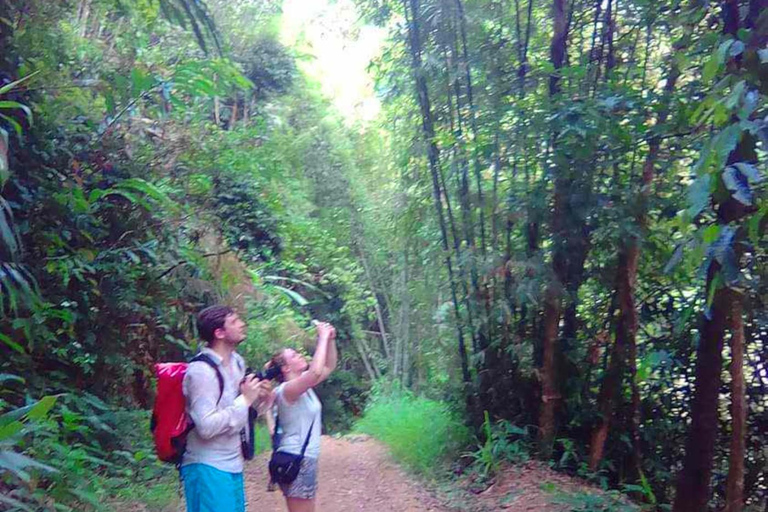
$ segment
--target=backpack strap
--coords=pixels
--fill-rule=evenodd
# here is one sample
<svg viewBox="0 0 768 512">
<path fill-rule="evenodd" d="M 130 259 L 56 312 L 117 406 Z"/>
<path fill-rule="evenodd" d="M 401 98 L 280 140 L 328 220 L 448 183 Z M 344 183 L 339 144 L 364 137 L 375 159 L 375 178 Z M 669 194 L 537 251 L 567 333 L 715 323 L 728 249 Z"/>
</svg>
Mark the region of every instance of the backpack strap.
<svg viewBox="0 0 768 512">
<path fill-rule="evenodd" d="M 248 409 L 248 424 L 246 428 L 241 429 L 240 433 L 241 448 L 243 455 L 246 460 L 251 460 L 255 454 L 255 436 L 254 431 L 255 421 L 257 417 L 257 411 L 250 406 Z M 215 370 L 219 384 L 220 394 L 219 398 L 217 402 L 217 407 L 223 395 L 224 384 L 223 377 L 216 362 L 208 354 L 200 353 L 193 358 L 190 362 L 203 362 L 207 364 Z M 236 364 L 241 371 L 244 371 L 241 360 L 235 356 Z"/>
<path fill-rule="evenodd" d="M 208 354 L 200 353 L 193 358 L 189 363 L 198 362 L 203 362 L 213 368 L 216 374 L 219 385 L 220 395 L 217 401 L 217 407 L 223 395 L 224 386 L 224 382 L 223 377 L 219 369 L 218 365 Z"/>
</svg>

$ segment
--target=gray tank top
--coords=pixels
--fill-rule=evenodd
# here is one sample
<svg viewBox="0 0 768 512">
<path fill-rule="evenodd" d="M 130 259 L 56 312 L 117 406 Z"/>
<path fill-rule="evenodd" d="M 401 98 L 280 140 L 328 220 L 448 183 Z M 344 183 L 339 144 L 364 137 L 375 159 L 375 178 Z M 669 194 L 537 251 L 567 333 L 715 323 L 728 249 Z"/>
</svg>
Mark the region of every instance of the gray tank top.
<svg viewBox="0 0 768 512">
<path fill-rule="evenodd" d="M 276 398 L 275 408 L 279 418 L 279 426 L 281 434 L 278 451 L 295 454 L 299 454 L 312 424 L 312 430 L 305 456 L 311 458 L 318 458 L 320 450 L 320 440 L 322 428 L 322 405 L 314 391 L 310 389 L 304 393 L 293 403 L 289 404 L 283 396 L 284 383 L 278 386 L 275 391 Z"/>
</svg>

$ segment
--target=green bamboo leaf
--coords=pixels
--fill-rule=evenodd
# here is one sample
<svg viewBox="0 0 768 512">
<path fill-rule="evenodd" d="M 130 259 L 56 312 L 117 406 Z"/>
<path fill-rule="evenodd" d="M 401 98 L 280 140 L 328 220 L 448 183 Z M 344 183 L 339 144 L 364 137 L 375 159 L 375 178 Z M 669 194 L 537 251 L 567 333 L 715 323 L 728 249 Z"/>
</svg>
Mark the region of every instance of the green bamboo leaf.
<svg viewBox="0 0 768 512">
<path fill-rule="evenodd" d="M 12 374 L 2 373 L 4 374 L 0 374 L 0 384 L 4 384 L 5 382 L 14 381 L 22 383 L 26 383 L 25 379 L 19 376 Z M 0 336 L 4 336 L 1 333 Z"/>
<path fill-rule="evenodd" d="M 39 71 L 35 71 L 27 76 L 13 82 L 6 84 L 0 88 L 0 94 L 6 94 L 19 85 L 30 79 L 39 73 Z"/>
<path fill-rule="evenodd" d="M 751 216 L 748 222 L 748 235 L 751 242 L 757 247 L 760 243 L 761 238 L 760 227 L 762 219 L 768 214 L 768 206 L 763 206 L 759 211 Z"/>
<path fill-rule="evenodd" d="M 17 343 L 8 336 L 0 332 L 0 341 L 7 346 L 17 352 L 21 354 L 25 354 L 26 353 L 23 347 Z M 9 374 L 0 374 L 0 383 L 4 382 L 3 381 L 2 376 Z M 2 308 L 0 305 L 0 312 Z"/>
<path fill-rule="evenodd" d="M 261 276 L 264 281 L 270 282 L 283 281 L 298 284 L 319 293 L 328 298 L 331 296 L 316 286 L 308 282 L 297 279 L 281 276 L 271 275 Z"/>
<path fill-rule="evenodd" d="M 14 101 L 0 100 L 0 109 L 13 110 L 22 110 L 25 114 L 29 123 L 32 124 L 33 118 L 31 109 L 27 106 L 21 103 Z"/>
<path fill-rule="evenodd" d="M 23 130 L 21 124 L 14 119 L 4 114 L 0 114 L 0 118 L 7 122 L 14 130 L 20 139 L 23 135 Z"/>
<path fill-rule="evenodd" d="M 43 399 L 52 397 L 55 401 L 56 396 L 47 396 L 40 400 L 22 407 L 17 408 L 0 415 L 0 425 L 5 425 L 13 421 L 20 421 L 24 418 L 28 418 L 30 413 L 38 407 L 38 405 Z M 47 407 L 48 401 L 46 401 L 42 407 Z"/>
<path fill-rule="evenodd" d="M 15 257 L 18 252 L 20 244 L 19 240 L 13 225 L 13 213 L 7 201 L 0 195 L 0 242 L 5 246 L 12 257 Z"/>
<path fill-rule="evenodd" d="M 274 288 L 288 296 L 288 297 L 299 305 L 302 306 L 308 305 L 309 301 L 295 291 L 276 285 L 272 285 Z"/>
</svg>

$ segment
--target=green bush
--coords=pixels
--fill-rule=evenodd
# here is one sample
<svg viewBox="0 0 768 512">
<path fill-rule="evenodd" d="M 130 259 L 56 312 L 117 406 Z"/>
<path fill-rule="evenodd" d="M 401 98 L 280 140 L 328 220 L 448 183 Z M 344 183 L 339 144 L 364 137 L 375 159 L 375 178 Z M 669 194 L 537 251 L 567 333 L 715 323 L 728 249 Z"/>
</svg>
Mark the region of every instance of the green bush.
<svg viewBox="0 0 768 512">
<path fill-rule="evenodd" d="M 468 445 L 470 438 L 469 430 L 462 422 L 459 415 L 445 403 L 405 394 L 395 394 L 374 396 L 367 407 L 363 417 L 356 425 L 355 431 L 373 436 L 386 444 L 396 459 L 419 474 L 430 474 L 456 456 Z"/>
</svg>

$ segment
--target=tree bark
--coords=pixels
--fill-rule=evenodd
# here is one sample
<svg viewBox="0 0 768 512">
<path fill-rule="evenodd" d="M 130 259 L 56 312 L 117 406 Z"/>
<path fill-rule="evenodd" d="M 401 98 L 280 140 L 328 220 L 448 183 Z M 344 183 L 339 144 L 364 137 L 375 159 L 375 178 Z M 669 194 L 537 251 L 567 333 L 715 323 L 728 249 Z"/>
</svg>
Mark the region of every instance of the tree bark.
<svg viewBox="0 0 768 512">
<path fill-rule="evenodd" d="M 724 512 L 742 512 L 744 504 L 744 484 L 746 449 L 747 415 L 747 406 L 745 390 L 744 368 L 745 335 L 744 330 L 742 296 L 737 292 L 733 292 L 731 301 L 730 322 L 731 337 L 730 342 L 732 360 L 730 365 L 731 385 L 731 416 L 732 420 L 729 461 L 729 468 L 726 484 L 726 501 Z"/>
<path fill-rule="evenodd" d="M 703 317 L 697 355 L 695 377 L 695 393 L 692 401 L 691 414 L 691 424 L 686 444 L 686 454 L 677 485 L 677 490 L 673 508 L 673 512 L 700 512 L 706 510 L 709 499 L 710 484 L 718 425 L 717 403 L 721 384 L 722 351 L 724 334 L 727 325 L 728 301 L 726 290 L 721 288 L 715 294 L 711 308 L 711 318 Z M 708 288 L 712 283 L 716 271 L 714 267 L 709 271 Z"/>
<path fill-rule="evenodd" d="M 557 341 L 562 310 L 562 297 L 563 275 L 566 265 L 561 264 L 564 257 L 562 243 L 556 243 L 553 253 L 553 265 L 554 275 L 546 288 L 544 311 L 542 322 L 542 365 L 540 374 L 542 394 L 539 415 L 539 443 L 542 457 L 547 458 L 551 455 L 556 429 L 555 418 L 561 400 L 557 366 L 560 356 L 560 352 Z M 560 94 L 560 71 L 564 64 L 568 32 L 568 20 L 566 0 L 553 0 L 554 30 L 550 51 L 554 69 L 549 81 L 549 96 L 553 99 Z M 562 236 L 568 191 L 564 188 L 566 180 L 556 175 L 554 187 L 554 205 L 552 217 L 552 232 L 556 238 Z"/>
<path fill-rule="evenodd" d="M 556 96 L 561 91 L 560 82 L 560 72 L 565 61 L 567 47 L 568 29 L 569 29 L 568 22 L 567 4 L 566 0 L 553 0 L 553 26 L 554 30 L 553 37 L 550 48 L 551 61 L 554 67 L 554 72 L 550 75 L 549 84 L 549 93 L 550 97 Z"/>
</svg>

